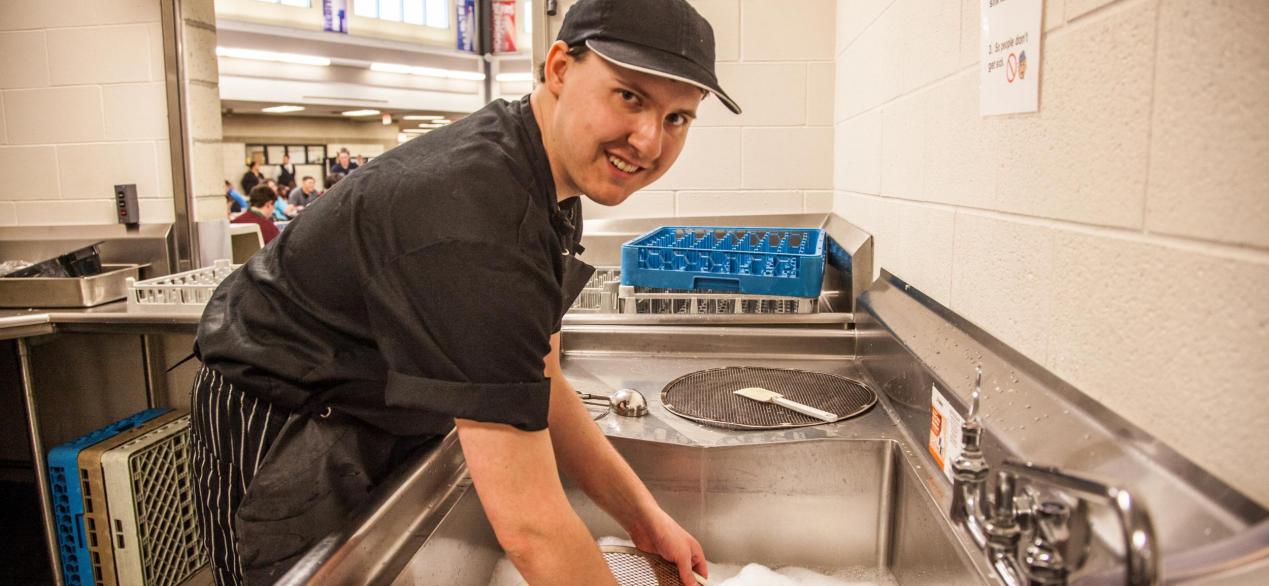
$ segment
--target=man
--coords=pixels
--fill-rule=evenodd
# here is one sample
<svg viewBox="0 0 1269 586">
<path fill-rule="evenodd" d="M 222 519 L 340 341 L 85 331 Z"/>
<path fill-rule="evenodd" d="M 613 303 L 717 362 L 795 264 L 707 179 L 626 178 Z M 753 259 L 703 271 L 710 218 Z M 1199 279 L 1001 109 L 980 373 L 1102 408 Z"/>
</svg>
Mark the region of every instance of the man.
<svg viewBox="0 0 1269 586">
<path fill-rule="evenodd" d="M 465 119 L 385 152 L 319 198 L 277 240 L 228 277 L 209 302 L 199 327 L 196 346 L 204 363 L 192 391 L 194 472 L 201 527 L 219 583 L 274 581 L 314 543 L 341 524 L 406 456 L 456 428 L 473 482 L 500 544 L 529 583 L 615 584 L 591 536 L 567 501 L 558 474 L 564 472 L 627 531 L 638 547 L 673 562 L 686 583 L 692 570 L 708 574 L 700 544 L 665 513 L 596 427 L 561 370 L 559 332 L 563 313 L 594 271 L 574 257 L 581 249 L 580 194 L 602 205 L 616 205 L 663 175 L 677 159 L 701 101 L 711 92 L 736 112 L 740 111 L 716 83 L 712 29 L 684 0 L 580 0 L 568 13 L 533 94 L 513 103 L 496 101 Z"/>
<path fill-rule="evenodd" d="M 288 198 L 291 205 L 301 209 L 309 205 L 320 195 L 316 188 L 316 182 L 314 177 L 310 176 L 304 176 L 300 186 L 291 191 Z"/>
<path fill-rule="evenodd" d="M 336 162 L 331 166 L 330 173 L 338 175 L 346 175 L 358 168 L 358 164 L 350 161 L 350 153 L 346 148 L 342 148 L 338 151 Z"/>
<path fill-rule="evenodd" d="M 236 216 L 231 222 L 237 224 L 259 224 L 263 241 L 266 245 L 279 235 L 280 231 L 274 224 L 273 217 L 276 200 L 275 192 L 266 184 L 261 184 L 254 187 L 248 197 L 249 207 L 247 211 Z"/>
<path fill-rule="evenodd" d="M 295 188 L 295 170 L 294 166 L 290 161 L 289 154 L 284 154 L 282 162 L 279 166 L 278 181 L 280 185 L 284 186 L 288 189 Z"/>
</svg>

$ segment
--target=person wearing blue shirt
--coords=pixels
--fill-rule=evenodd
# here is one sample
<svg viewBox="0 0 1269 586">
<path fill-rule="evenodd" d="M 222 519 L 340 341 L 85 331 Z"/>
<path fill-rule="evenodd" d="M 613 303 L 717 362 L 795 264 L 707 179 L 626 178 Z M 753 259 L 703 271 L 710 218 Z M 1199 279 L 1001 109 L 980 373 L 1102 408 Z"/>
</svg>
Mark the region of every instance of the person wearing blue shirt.
<svg viewBox="0 0 1269 586">
<path fill-rule="evenodd" d="M 226 195 L 232 202 L 230 213 L 237 213 L 245 210 L 249 208 L 249 204 L 246 198 L 241 193 L 236 190 L 231 182 L 227 180 L 225 182 Z"/>
</svg>

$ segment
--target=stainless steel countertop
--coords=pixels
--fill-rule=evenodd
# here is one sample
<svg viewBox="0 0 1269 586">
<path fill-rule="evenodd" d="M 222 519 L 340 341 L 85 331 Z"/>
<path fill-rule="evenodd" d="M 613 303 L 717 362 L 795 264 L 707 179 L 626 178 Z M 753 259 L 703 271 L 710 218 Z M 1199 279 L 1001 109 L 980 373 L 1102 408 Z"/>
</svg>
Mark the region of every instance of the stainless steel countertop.
<svg viewBox="0 0 1269 586">
<path fill-rule="evenodd" d="M 202 308 L 198 307 L 188 312 L 154 312 L 129 310 L 126 301 L 118 301 L 90 308 L 77 309 L 0 309 L 0 340 L 52 333 L 59 330 L 92 330 L 96 326 L 123 326 L 127 329 L 137 329 L 159 333 L 166 332 L 193 333 L 201 316 Z"/>
<path fill-rule="evenodd" d="M 703 425 L 678 416 L 666 410 L 660 398 L 660 392 L 668 383 L 683 375 L 700 370 L 740 365 L 792 369 L 831 373 L 858 380 L 876 391 L 861 372 L 856 359 L 844 358 L 835 360 L 741 359 L 720 357 L 646 358 L 612 357 L 575 357 L 566 355 L 562 365 L 568 379 L 578 391 L 594 394 L 607 394 L 622 388 L 634 388 L 646 396 L 649 409 L 648 416 L 633 418 L 610 413 L 596 422 L 607 436 L 699 447 L 709 447 L 772 443 L 818 439 L 901 439 L 898 428 L 881 401 L 865 414 L 836 423 L 767 431 L 735 431 Z"/>
</svg>

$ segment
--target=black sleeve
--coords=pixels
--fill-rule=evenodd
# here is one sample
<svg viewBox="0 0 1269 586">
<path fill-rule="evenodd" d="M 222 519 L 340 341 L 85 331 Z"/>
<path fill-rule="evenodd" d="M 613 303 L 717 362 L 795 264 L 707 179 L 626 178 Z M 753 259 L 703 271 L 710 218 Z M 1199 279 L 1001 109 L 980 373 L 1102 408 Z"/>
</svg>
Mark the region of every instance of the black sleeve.
<svg viewBox="0 0 1269 586">
<path fill-rule="evenodd" d="M 489 243 L 451 240 L 425 246 L 388 262 L 369 282 L 366 297 L 372 335 L 389 366 L 385 398 L 388 406 L 424 410 L 466 419 L 509 424 L 528 431 L 546 428 L 549 402 L 549 383 L 542 372 L 554 318 L 560 312 L 561 292 L 550 271 L 512 247 Z"/>
</svg>

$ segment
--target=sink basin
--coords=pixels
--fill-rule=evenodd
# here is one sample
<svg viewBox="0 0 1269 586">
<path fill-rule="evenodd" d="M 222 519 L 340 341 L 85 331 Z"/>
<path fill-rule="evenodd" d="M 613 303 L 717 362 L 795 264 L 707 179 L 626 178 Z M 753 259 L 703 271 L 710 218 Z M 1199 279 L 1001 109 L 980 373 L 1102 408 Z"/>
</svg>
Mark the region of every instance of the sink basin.
<svg viewBox="0 0 1269 586">
<path fill-rule="evenodd" d="M 795 565 L 824 571 L 861 568 L 872 573 L 889 574 L 900 584 L 979 584 L 983 581 L 957 543 L 945 518 L 917 475 L 917 470 L 896 440 L 822 439 L 769 444 L 697 447 L 612 437 L 612 441 L 657 498 L 658 502 L 701 542 L 711 563 L 741 564 L 754 562 L 773 567 Z M 397 578 L 395 584 L 441 584 L 472 586 L 488 584 L 497 561 L 503 556 L 474 491 L 469 486 Z M 576 488 L 565 486 L 573 505 L 594 536 L 625 536 L 625 532 Z"/>
</svg>

